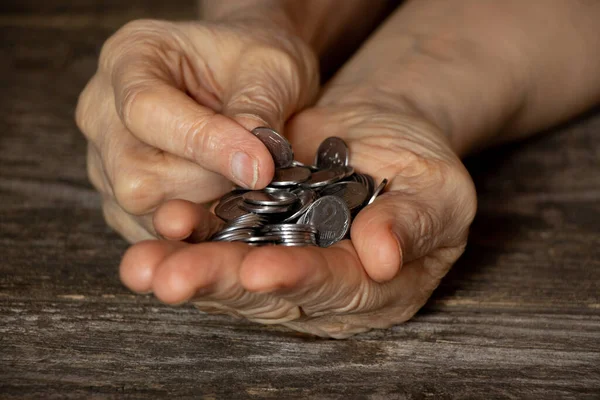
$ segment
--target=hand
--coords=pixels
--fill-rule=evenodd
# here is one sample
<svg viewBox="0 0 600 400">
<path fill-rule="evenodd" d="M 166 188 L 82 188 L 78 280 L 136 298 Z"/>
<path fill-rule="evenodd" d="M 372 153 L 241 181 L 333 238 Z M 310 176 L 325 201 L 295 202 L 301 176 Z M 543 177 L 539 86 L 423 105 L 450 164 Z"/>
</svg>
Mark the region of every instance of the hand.
<svg viewBox="0 0 600 400">
<path fill-rule="evenodd" d="M 127 252 L 121 264 L 121 273 L 125 284 L 137 291 L 153 291 L 160 300 L 169 303 L 191 301 L 203 311 L 228 313 L 263 323 L 280 323 L 297 330 L 323 336 L 341 338 L 373 328 L 384 328 L 409 319 L 425 302 L 465 247 L 469 226 L 475 214 L 476 199 L 472 181 L 442 132 L 408 107 L 398 105 L 393 108 L 376 103 L 377 93 L 357 87 L 349 91 L 335 86 L 327 91 L 317 107 L 305 111 L 292 120 L 286 131 L 300 161 L 311 163 L 320 142 L 328 136 L 341 136 L 349 145 L 352 165 L 359 171 L 370 174 L 378 181 L 384 178 L 390 179 L 387 192 L 359 213 L 352 226 L 351 241 L 345 240 L 329 248 L 288 248 L 274 246 L 255 248 L 239 243 L 206 243 L 193 245 L 157 241 L 140 243 Z"/>
<path fill-rule="evenodd" d="M 76 112 L 77 124 L 88 139 L 88 172 L 91 182 L 103 194 L 103 210 L 107 223 L 131 242 L 160 236 L 170 239 L 203 240 L 218 228 L 221 222 L 212 216 L 199 223 L 205 205 L 232 189 L 231 181 L 248 188 L 262 188 L 271 180 L 274 168 L 268 149 L 248 130 L 265 125 L 281 130 L 288 117 L 311 102 L 318 89 L 317 61 L 311 50 L 298 38 L 266 21 L 255 21 L 249 18 L 241 23 L 175 23 L 159 21 L 137 21 L 127 24 L 105 43 L 101 53 L 98 70 L 81 95 Z M 180 199 L 169 203 L 156 214 L 158 207 L 172 199 Z"/>
</svg>

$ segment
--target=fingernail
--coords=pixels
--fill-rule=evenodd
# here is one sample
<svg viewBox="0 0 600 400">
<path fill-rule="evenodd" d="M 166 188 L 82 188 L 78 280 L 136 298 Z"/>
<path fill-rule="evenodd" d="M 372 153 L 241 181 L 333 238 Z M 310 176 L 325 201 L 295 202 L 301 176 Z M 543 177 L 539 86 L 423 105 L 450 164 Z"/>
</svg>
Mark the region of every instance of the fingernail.
<svg viewBox="0 0 600 400">
<path fill-rule="evenodd" d="M 238 182 L 249 188 L 254 188 L 258 179 L 258 162 L 247 154 L 243 152 L 236 152 L 231 159 L 231 170 L 234 177 Z"/>
</svg>

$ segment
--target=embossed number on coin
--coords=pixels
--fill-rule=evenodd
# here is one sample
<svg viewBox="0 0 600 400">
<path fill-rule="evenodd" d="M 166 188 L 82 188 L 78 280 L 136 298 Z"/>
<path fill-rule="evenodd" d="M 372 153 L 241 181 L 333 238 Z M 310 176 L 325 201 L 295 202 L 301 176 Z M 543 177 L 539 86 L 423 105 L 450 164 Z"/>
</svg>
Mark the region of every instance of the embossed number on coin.
<svg viewBox="0 0 600 400">
<path fill-rule="evenodd" d="M 343 239 L 349 230 L 351 218 L 351 213 L 345 202 L 340 198 L 336 196 L 324 196 L 315 201 L 309 208 L 305 214 L 299 219 L 298 223 L 312 225 L 318 230 L 317 240 L 317 244 L 322 247 L 327 247 Z"/>
</svg>

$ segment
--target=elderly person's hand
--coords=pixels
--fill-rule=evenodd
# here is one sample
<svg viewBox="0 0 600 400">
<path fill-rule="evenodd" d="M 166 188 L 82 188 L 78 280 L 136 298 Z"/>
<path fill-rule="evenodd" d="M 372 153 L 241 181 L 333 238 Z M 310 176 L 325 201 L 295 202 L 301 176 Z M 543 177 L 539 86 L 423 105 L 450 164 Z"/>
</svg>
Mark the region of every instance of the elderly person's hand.
<svg viewBox="0 0 600 400">
<path fill-rule="evenodd" d="M 293 248 L 273 246 L 255 248 L 239 243 L 206 243 L 191 245 L 169 242 L 144 242 L 135 246 L 127 253 L 121 267 L 123 276 L 134 277 L 141 271 L 154 276 L 150 288 L 159 299 L 168 303 L 178 303 L 189 300 L 202 310 L 240 315 L 252 320 L 265 323 L 283 323 L 298 330 L 322 336 L 343 337 L 375 327 L 383 328 L 410 318 L 424 303 L 465 247 L 469 226 L 475 214 L 476 197 L 471 179 L 443 133 L 404 103 L 393 106 L 379 103 L 376 90 L 338 90 L 334 84 L 317 106 L 301 113 L 287 126 L 287 133 L 300 161 L 310 163 L 320 142 L 331 134 L 343 138 L 349 146 L 352 166 L 358 171 L 372 175 L 377 182 L 384 178 L 390 179 L 387 191 L 359 213 L 352 225 L 351 238 L 328 248 Z M 124 282 L 135 289 L 138 278 Z"/>
<path fill-rule="evenodd" d="M 104 215 L 109 224 L 131 242 L 158 236 L 173 239 L 183 239 L 191 236 L 204 237 L 219 226 L 217 218 L 198 222 L 198 208 L 218 198 L 232 188 L 232 182 L 247 188 L 263 188 L 272 178 L 274 165 L 267 148 L 249 131 L 260 125 L 281 129 L 289 116 L 301 109 L 313 99 L 318 89 L 318 62 L 311 48 L 296 36 L 278 27 L 250 19 L 242 22 L 192 22 L 136 21 L 126 25 L 107 41 L 102 50 L 98 70 L 81 95 L 76 114 L 78 125 L 88 139 L 88 171 L 91 182 L 102 193 Z M 173 205 L 153 220 L 155 209 L 170 199 L 188 200 Z"/>
<path fill-rule="evenodd" d="M 164 241 L 145 241 L 130 248 L 120 265 L 124 283 L 137 292 L 153 291 L 160 300 L 174 304 L 190 301 L 204 311 L 227 313 L 263 323 L 281 323 L 296 330 L 337 338 L 406 321 L 420 308 L 464 249 L 470 224 L 475 214 L 476 200 L 473 185 L 458 157 L 476 148 L 525 135 L 570 117 L 600 98 L 599 57 L 584 51 L 585 47 L 570 45 L 583 38 L 594 44 L 598 36 L 581 34 L 598 31 L 596 21 L 588 15 L 593 11 L 597 15 L 600 8 L 592 4 L 564 2 L 551 9 L 514 1 L 495 3 L 465 0 L 458 2 L 407 2 L 365 45 L 324 90 L 317 104 L 294 117 L 285 128 L 300 161 L 310 162 L 320 141 L 329 136 L 341 136 L 349 145 L 352 165 L 359 171 L 390 180 L 388 191 L 359 213 L 352 226 L 351 237 L 328 248 L 251 247 L 242 243 L 208 243 L 192 244 Z M 580 23 L 559 25 L 560 35 L 547 33 L 544 19 L 568 14 Z M 528 52 L 553 38 L 553 51 Z M 204 209 L 197 219 L 208 221 L 215 217 Z M 571 74 L 576 59 L 580 74 Z M 568 76 L 570 81 L 556 80 L 556 75 Z M 562 99 L 551 95 L 562 88 Z M 558 51 L 564 58 L 553 59 Z"/>
</svg>

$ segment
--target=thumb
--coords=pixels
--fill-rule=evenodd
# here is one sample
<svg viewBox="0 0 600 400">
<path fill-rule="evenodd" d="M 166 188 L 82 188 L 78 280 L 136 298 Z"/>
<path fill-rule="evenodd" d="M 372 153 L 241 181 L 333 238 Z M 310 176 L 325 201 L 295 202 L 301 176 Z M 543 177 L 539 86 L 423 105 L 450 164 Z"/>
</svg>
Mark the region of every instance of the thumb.
<svg viewBox="0 0 600 400">
<path fill-rule="evenodd" d="M 306 48 L 296 48 L 297 55 L 293 55 L 286 51 L 269 47 L 258 47 L 245 52 L 237 69 L 232 75 L 230 86 L 224 101 L 222 113 L 231 118 L 250 131 L 258 126 L 266 126 L 281 132 L 288 118 L 312 102 L 317 96 L 319 85 L 319 79 L 317 62 L 313 53 Z"/>
<path fill-rule="evenodd" d="M 475 200 L 474 189 L 450 179 L 455 187 L 463 186 L 462 190 L 455 190 L 451 195 L 443 188 L 444 184 L 436 185 L 436 190 L 424 190 L 408 193 L 401 190 L 393 190 L 393 180 L 391 185 L 392 190 L 378 197 L 372 205 L 368 206 L 359 213 L 353 223 L 351 233 L 352 241 L 366 272 L 375 281 L 382 282 L 390 280 L 396 276 L 404 264 L 432 254 L 436 249 L 462 249 L 466 243 L 468 228 L 474 216 Z M 401 181 L 401 176 L 395 178 Z"/>
</svg>

